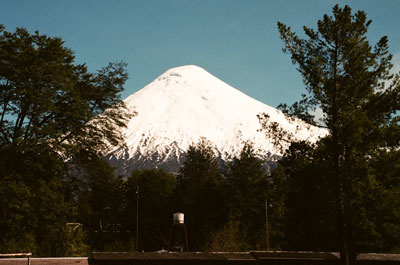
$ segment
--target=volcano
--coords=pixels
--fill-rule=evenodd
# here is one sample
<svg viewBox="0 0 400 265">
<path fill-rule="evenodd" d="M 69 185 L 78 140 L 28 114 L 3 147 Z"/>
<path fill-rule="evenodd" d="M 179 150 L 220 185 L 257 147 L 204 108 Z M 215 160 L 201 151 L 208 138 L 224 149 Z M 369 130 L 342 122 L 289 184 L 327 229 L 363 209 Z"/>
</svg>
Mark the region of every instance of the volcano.
<svg viewBox="0 0 400 265">
<path fill-rule="evenodd" d="M 169 172 L 177 172 L 185 159 L 185 154 L 189 146 L 195 144 L 203 137 L 210 141 L 219 160 L 225 162 L 240 154 L 245 141 L 251 141 L 257 155 L 266 162 L 273 162 L 281 156 L 280 152 L 272 143 L 270 137 L 260 130 L 261 126 L 257 114 L 267 113 L 272 121 L 278 122 L 281 127 L 295 135 L 296 139 L 301 140 L 315 141 L 320 137 L 326 134 L 326 131 L 310 125 L 298 119 L 289 119 L 280 111 L 250 97 L 219 79 L 200 67 L 192 65 L 171 68 L 140 90 L 129 96 L 124 101 L 129 109 L 137 113 L 128 123 L 128 127 L 123 130 L 125 137 L 125 147 L 112 147 L 104 158 L 116 169 L 117 174 L 124 176 L 130 175 L 130 171 L 147 168 L 159 168 Z"/>
</svg>

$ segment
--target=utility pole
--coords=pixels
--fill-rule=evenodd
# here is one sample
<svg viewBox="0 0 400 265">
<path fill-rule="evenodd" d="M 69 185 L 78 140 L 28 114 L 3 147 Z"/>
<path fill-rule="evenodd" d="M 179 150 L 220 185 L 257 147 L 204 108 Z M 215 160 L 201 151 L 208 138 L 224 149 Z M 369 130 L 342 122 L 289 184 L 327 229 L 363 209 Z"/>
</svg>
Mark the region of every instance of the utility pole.
<svg viewBox="0 0 400 265">
<path fill-rule="evenodd" d="M 268 214 L 268 201 L 266 197 L 265 202 L 265 209 L 266 225 L 266 246 L 268 252 L 270 250 L 269 241 L 269 231 Z"/>
<path fill-rule="evenodd" d="M 139 214 L 138 216 L 139 212 L 139 186 L 137 186 L 136 195 L 136 203 L 137 201 L 136 210 L 136 251 L 139 251 L 139 236 L 138 232 L 139 230 Z"/>
</svg>

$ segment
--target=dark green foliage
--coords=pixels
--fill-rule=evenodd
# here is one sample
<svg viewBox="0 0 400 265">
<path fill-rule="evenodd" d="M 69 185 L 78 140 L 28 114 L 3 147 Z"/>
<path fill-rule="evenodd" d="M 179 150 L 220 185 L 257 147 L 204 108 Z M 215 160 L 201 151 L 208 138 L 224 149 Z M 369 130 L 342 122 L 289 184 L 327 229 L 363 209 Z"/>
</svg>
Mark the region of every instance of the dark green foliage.
<svg viewBox="0 0 400 265">
<path fill-rule="evenodd" d="M 87 242 L 87 237 L 86 232 L 82 225 L 78 223 L 67 223 L 67 226 L 65 227 L 65 231 L 63 231 L 64 238 L 62 238 L 62 241 L 65 245 L 66 252 L 63 254 L 67 257 L 82 257 L 89 256 L 91 249 Z"/>
<path fill-rule="evenodd" d="M 278 23 L 279 32 L 285 44 L 284 52 L 291 54 L 293 63 L 297 64 L 308 93 L 302 100 L 291 107 L 283 106 L 284 111 L 309 120 L 312 114 L 306 112 L 311 108 L 320 108 L 323 113 L 322 123 L 330 132 L 329 136 L 317 143 L 316 147 L 293 146 L 286 154 L 280 167 L 288 181 L 287 211 L 293 223 L 300 221 L 297 228 L 289 225 L 289 236 L 294 236 L 294 231 L 300 231 L 302 227 L 307 234 L 297 234 L 300 238 L 294 238 L 290 242 L 303 241 L 312 250 L 332 248 L 340 251 L 344 264 L 352 263 L 359 252 L 388 250 L 398 243 L 394 239 L 389 243 L 383 227 L 389 227 L 397 232 L 397 226 L 394 221 L 398 215 L 398 205 L 392 203 L 386 208 L 381 208 L 397 193 L 398 185 L 392 186 L 385 184 L 394 177 L 390 171 L 382 172 L 380 162 L 386 168 L 395 168 L 396 162 L 386 157 L 395 156 L 400 144 L 399 139 L 399 106 L 400 84 L 398 75 L 394 76 L 390 74 L 392 56 L 388 52 L 388 38 L 383 36 L 372 48 L 366 38 L 366 34 L 371 21 L 367 20 L 365 12 L 359 11 L 352 15 L 351 7 L 340 8 L 337 4 L 333 9 L 333 16 L 324 15 L 323 19 L 318 22 L 317 30 L 303 27 L 307 39 L 301 39 L 284 24 Z M 315 218 L 310 218 L 312 209 Z M 334 223 L 327 223 L 331 217 Z M 333 227 L 333 231 L 328 228 L 326 224 Z M 326 244 L 328 240 L 335 245 Z M 272 127 L 264 124 L 263 128 Z"/>
<path fill-rule="evenodd" d="M 281 183 L 277 183 L 276 188 L 281 190 L 285 195 L 282 199 L 285 207 L 281 220 L 285 226 L 285 241 L 284 248 L 292 250 L 303 250 L 326 251 L 332 250 L 337 243 L 337 239 L 332 229 L 335 225 L 332 213 L 332 206 L 330 194 L 327 192 L 332 184 L 324 175 L 324 158 L 319 156 L 315 147 L 303 142 L 298 142 L 291 145 L 284 156 L 279 162 L 278 166 L 274 171 L 272 175 L 274 180 L 279 179 Z"/>
<path fill-rule="evenodd" d="M 400 227 L 399 223 L 400 217 L 400 200 L 398 199 L 400 194 L 400 150 L 393 151 L 379 150 L 376 155 L 374 160 L 371 163 L 371 171 L 374 173 L 379 184 L 378 188 L 380 191 L 380 197 L 376 199 L 379 203 L 376 208 L 375 220 L 376 224 L 376 231 L 380 234 L 381 251 L 396 253 L 400 250 Z"/>
<path fill-rule="evenodd" d="M 242 250 L 259 249 L 265 249 L 266 237 L 265 203 L 268 198 L 267 189 L 267 178 L 266 171 L 263 167 L 263 162 L 255 156 L 253 148 L 251 143 L 245 143 L 242 151 L 239 157 L 234 158 L 232 162 L 228 164 L 227 184 L 229 192 L 229 200 L 228 204 L 230 212 L 230 219 L 238 222 L 239 230 L 239 237 Z"/>
<path fill-rule="evenodd" d="M 156 169 L 144 169 L 146 170 L 134 171 L 126 182 L 126 205 L 124 211 L 124 219 L 123 228 L 130 231 L 131 237 L 136 239 L 136 214 L 137 196 L 136 191 L 139 190 L 139 250 L 152 251 L 167 248 L 169 232 L 172 222 L 173 204 L 175 194 L 176 178 L 172 175 Z"/>
<path fill-rule="evenodd" d="M 14 33 L 0 29 L 0 144 L 11 144 L 28 148 L 33 145 L 51 143 L 52 148 L 63 152 L 65 156 L 70 155 L 75 149 L 83 149 L 99 151 L 103 149 L 108 141 L 116 145 L 122 139 L 117 129 L 130 115 L 123 111 L 123 104 L 119 99 L 119 95 L 127 78 L 124 63 L 117 63 L 111 64 L 94 74 L 88 72 L 85 65 L 74 65 L 74 56 L 71 50 L 63 46 L 63 41 L 59 38 L 51 38 L 36 32 L 32 35 L 24 29 L 18 27 Z"/>
<path fill-rule="evenodd" d="M 83 179 L 76 184 L 77 188 L 75 191 L 77 200 L 77 210 L 79 214 L 75 217 L 77 222 L 82 223 L 83 227 L 88 233 L 88 241 L 92 249 L 100 251 L 110 251 L 117 250 L 123 245 L 118 234 L 121 232 L 121 217 L 124 211 L 123 206 L 125 193 L 124 181 L 114 175 L 113 168 L 104 161 L 93 154 L 83 152 L 80 156 L 81 165 L 79 175 Z"/>
<path fill-rule="evenodd" d="M 211 232 L 208 237 L 205 246 L 204 251 L 209 252 L 240 252 L 242 249 L 242 245 L 241 241 L 239 237 L 240 232 L 239 223 L 238 221 L 230 221 L 221 228 L 221 229 Z"/>
<path fill-rule="evenodd" d="M 44 256 L 54 256 L 63 254 L 62 242 L 58 242 L 58 238 L 62 233 L 61 228 L 65 226 L 68 210 L 71 204 L 65 201 L 63 196 L 65 189 L 65 184 L 62 179 L 60 164 L 58 160 L 49 149 L 40 148 L 28 150 L 23 153 L 14 146 L 2 146 L 0 150 L 0 190 L 0 231 L 1 235 L 0 248 L 0 252 L 27 252 L 34 251 L 35 255 Z"/>
<path fill-rule="evenodd" d="M 286 177 L 284 173 L 283 168 L 278 165 L 271 173 L 268 177 L 268 214 L 269 236 L 269 241 L 270 249 L 280 250 L 285 249 L 291 249 L 286 247 L 287 246 L 285 238 L 285 224 L 286 220 L 287 210 L 285 203 L 287 198 L 287 193 L 288 185 Z"/>
<path fill-rule="evenodd" d="M 293 143 L 271 176 L 279 175 L 286 180 L 280 185 L 287 189 L 285 201 L 285 216 L 284 216 L 286 240 L 285 248 L 295 250 L 331 251 L 337 248 L 341 240 L 340 235 L 337 231 L 337 194 L 333 188 L 336 184 L 335 179 L 330 173 L 329 154 L 324 143 L 330 139 L 326 138 L 313 147 L 305 143 Z M 397 199 L 399 187 L 398 179 L 399 173 L 397 169 L 399 156 L 398 152 L 390 152 L 382 150 L 371 159 L 353 160 L 352 168 L 347 168 L 343 174 L 347 174 L 348 181 L 345 191 L 347 207 L 352 211 L 346 217 L 346 222 L 350 230 L 351 244 L 356 246 L 359 252 L 390 252 L 400 244 L 397 236 L 399 229 L 398 221 L 400 208 Z"/>
<path fill-rule="evenodd" d="M 317 125 L 316 121 L 314 120 L 314 116 L 310 113 L 316 110 L 315 102 L 304 94 L 302 94 L 302 98 L 299 102 L 295 102 L 291 107 L 284 103 L 280 104 L 279 104 L 277 108 L 289 116 L 298 118 L 312 125 Z"/>
<path fill-rule="evenodd" d="M 80 239 L 74 243 L 68 242 L 68 234 L 67 223 L 78 221 L 77 211 L 83 207 L 77 207 L 84 190 L 93 190 L 95 194 L 103 191 L 94 185 L 100 181 L 94 177 L 108 175 L 112 170 L 90 168 L 85 166 L 90 172 L 91 179 L 76 178 L 78 170 L 91 159 L 98 160 L 99 153 L 109 144 L 119 144 L 122 138 L 118 129 L 131 116 L 120 100 L 119 95 L 127 78 L 124 63 L 113 63 L 95 73 L 89 73 L 85 65 L 75 65 L 73 51 L 65 47 L 61 38 L 53 38 L 37 33 L 31 34 L 23 28 L 18 28 L 13 32 L 8 32 L 0 24 L 0 208 L 0 252 L 32 252 L 37 256 L 62 256 L 70 253 L 87 252 L 83 239 L 86 235 L 79 235 Z M 99 195 L 91 205 L 95 212 L 102 203 Z M 86 188 L 87 181 L 93 186 Z"/>
<path fill-rule="evenodd" d="M 185 221 L 188 229 L 189 245 L 190 250 L 200 250 L 205 246 L 207 235 L 213 231 L 219 230 L 226 221 L 226 216 L 225 197 L 226 187 L 219 168 L 217 159 L 210 142 L 205 139 L 202 139 L 197 145 L 190 146 L 184 164 L 179 173 L 177 186 L 178 200 L 175 208 L 177 212 L 183 212 L 185 215 Z"/>
</svg>

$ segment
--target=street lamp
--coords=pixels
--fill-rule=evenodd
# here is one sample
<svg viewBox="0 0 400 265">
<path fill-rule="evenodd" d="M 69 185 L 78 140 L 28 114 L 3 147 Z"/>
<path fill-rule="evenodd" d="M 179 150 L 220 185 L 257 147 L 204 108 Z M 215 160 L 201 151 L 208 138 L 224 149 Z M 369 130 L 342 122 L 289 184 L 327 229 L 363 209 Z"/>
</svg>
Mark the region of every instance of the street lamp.
<svg viewBox="0 0 400 265">
<path fill-rule="evenodd" d="M 137 202 L 136 209 L 136 250 L 139 251 L 139 246 L 138 241 L 139 243 L 138 237 L 139 239 L 138 233 L 139 225 L 138 227 L 139 218 L 139 214 L 138 216 L 139 210 L 139 186 L 137 186 L 136 195 L 136 204 Z"/>
<path fill-rule="evenodd" d="M 269 231 L 268 214 L 268 201 L 266 197 L 265 202 L 265 209 L 266 225 L 266 246 L 268 252 L 270 250 L 269 241 Z"/>
</svg>

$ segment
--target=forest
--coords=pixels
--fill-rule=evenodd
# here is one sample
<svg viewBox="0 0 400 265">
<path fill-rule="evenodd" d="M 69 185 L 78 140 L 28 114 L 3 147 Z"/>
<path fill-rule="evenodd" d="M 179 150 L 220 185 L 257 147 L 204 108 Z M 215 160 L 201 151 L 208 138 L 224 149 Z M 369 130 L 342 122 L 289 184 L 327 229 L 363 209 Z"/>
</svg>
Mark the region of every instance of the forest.
<svg viewBox="0 0 400 265">
<path fill-rule="evenodd" d="M 102 160 L 102 152 L 111 144 L 115 146 L 122 143 L 123 137 L 119 130 L 132 115 L 119 96 L 129 75 L 123 62 L 112 63 L 91 74 L 85 64 L 76 64 L 73 51 L 65 47 L 63 39 L 30 32 L 23 28 L 10 32 L 0 25 L 0 253 L 31 252 L 36 256 L 86 256 L 92 251 L 153 251 L 167 248 L 173 213 L 184 212 L 190 251 L 304 250 L 317 251 L 339 251 L 344 264 L 353 264 L 360 252 L 381 252 L 400 253 L 400 75 L 392 72 L 392 56 L 389 51 L 388 39 L 385 35 L 372 46 L 367 39 L 368 26 L 372 23 L 363 11 L 353 12 L 349 6 L 340 7 L 335 5 L 330 16 L 325 14 L 315 29 L 304 27 L 304 40 L 283 23 L 278 22 L 278 30 L 284 45 L 283 51 L 289 55 L 303 78 L 305 88 L 303 98 L 291 105 L 282 104 L 278 107 L 288 115 L 328 129 L 329 135 L 315 143 L 293 141 L 291 135 L 263 114 L 259 116 L 261 130 L 278 145 L 290 144 L 272 171 L 265 170 L 264 162 L 257 158 L 250 141 L 245 143 L 241 154 L 221 167 L 208 139 L 201 139 L 189 147 L 184 164 L 175 175 L 156 169 L 133 171 L 126 179 L 115 175 L 112 167 Z M 313 117 L 317 109 L 323 113 L 322 117 Z"/>
</svg>

